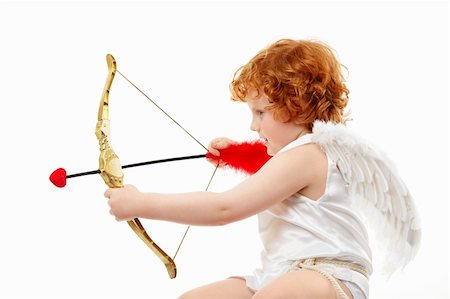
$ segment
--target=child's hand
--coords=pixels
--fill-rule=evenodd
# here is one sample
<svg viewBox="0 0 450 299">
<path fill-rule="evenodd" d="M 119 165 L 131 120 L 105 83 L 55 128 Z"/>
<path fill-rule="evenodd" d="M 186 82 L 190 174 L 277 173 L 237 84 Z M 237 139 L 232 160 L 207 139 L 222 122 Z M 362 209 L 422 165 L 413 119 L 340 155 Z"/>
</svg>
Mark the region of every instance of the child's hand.
<svg viewBox="0 0 450 299">
<path fill-rule="evenodd" d="M 221 157 L 220 156 L 220 150 L 226 148 L 230 145 L 236 143 L 236 142 L 228 138 L 224 137 L 214 138 L 209 144 L 208 147 L 208 152 L 215 156 Z M 217 162 L 210 159 L 208 159 L 208 161 L 216 166 L 217 166 Z M 224 162 L 219 163 L 219 167 L 225 166 L 227 164 Z"/>
<path fill-rule="evenodd" d="M 110 213 L 115 217 L 117 221 L 129 220 L 137 217 L 142 205 L 141 194 L 142 194 L 135 186 L 131 185 L 126 185 L 122 188 L 111 188 L 107 189 L 104 195 L 108 200 L 108 204 L 110 207 Z"/>
</svg>

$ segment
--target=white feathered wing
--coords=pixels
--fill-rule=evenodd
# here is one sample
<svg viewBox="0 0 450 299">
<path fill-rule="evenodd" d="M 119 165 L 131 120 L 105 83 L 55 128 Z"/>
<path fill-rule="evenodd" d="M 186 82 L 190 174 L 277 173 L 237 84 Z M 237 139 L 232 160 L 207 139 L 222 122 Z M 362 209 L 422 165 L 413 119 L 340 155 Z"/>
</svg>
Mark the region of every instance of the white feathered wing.
<svg viewBox="0 0 450 299">
<path fill-rule="evenodd" d="M 377 233 L 376 240 L 385 250 L 384 271 L 389 275 L 395 271 L 404 267 L 416 255 L 421 239 L 421 230 L 419 216 L 412 197 L 396 170 L 394 165 L 385 154 L 367 142 L 351 133 L 349 129 L 341 124 L 335 124 L 328 122 L 316 121 L 313 126 L 313 141 L 318 144 L 337 165 L 347 184 L 349 193 L 354 199 L 354 205 Z"/>
</svg>

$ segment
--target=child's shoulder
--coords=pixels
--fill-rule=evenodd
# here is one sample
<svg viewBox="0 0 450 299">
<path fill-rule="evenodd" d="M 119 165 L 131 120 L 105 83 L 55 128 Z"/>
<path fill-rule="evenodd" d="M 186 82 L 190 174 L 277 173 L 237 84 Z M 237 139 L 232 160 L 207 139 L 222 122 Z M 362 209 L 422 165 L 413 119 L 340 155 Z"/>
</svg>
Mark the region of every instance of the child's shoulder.
<svg viewBox="0 0 450 299">
<path fill-rule="evenodd" d="M 291 159 L 294 161 L 298 160 L 299 161 L 306 160 L 303 162 L 314 162 L 320 160 L 326 159 L 326 155 L 319 144 L 314 141 L 314 134 L 307 134 L 293 141 L 287 145 L 278 153 L 273 157 L 280 156 L 287 156 L 285 157 Z"/>
<path fill-rule="evenodd" d="M 273 162 L 285 165 L 286 170 L 296 174 L 300 172 L 311 179 L 319 177 L 326 176 L 328 167 L 328 160 L 326 154 L 317 143 L 309 142 L 300 145 L 294 146 L 279 153 L 272 158 Z"/>
</svg>

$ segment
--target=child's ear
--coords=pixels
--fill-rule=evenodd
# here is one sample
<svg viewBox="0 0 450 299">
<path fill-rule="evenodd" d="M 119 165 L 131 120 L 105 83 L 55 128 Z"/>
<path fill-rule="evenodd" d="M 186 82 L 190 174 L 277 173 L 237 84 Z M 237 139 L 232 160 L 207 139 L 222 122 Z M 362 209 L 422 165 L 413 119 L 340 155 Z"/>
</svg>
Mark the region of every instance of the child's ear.
<svg viewBox="0 0 450 299">
<path fill-rule="evenodd" d="M 272 114 L 273 112 L 273 118 L 278 121 L 281 122 L 285 123 L 291 121 L 292 117 L 291 117 L 290 113 L 287 108 L 269 108 L 269 110 Z"/>
</svg>

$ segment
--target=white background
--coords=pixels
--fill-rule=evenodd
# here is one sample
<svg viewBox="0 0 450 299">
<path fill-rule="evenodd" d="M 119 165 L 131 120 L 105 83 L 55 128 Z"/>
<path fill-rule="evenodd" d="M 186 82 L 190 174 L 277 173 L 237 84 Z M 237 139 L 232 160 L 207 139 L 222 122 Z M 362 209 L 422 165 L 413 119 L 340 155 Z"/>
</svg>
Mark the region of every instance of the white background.
<svg viewBox="0 0 450 299">
<path fill-rule="evenodd" d="M 449 298 L 448 98 L 448 2 L 280 2 L 133 2 L 81 1 L 29 2 L 11 1 L 0 4 L 1 172 L 1 235 L 0 294 L 1 298 L 175 298 L 184 291 L 204 283 L 251 272 L 258 265 L 260 247 L 254 218 L 223 227 L 193 227 L 176 260 L 180 275 L 174 280 L 169 279 L 162 264 L 137 238 L 125 223 L 118 223 L 109 214 L 103 195 L 105 186 L 98 175 L 72 179 L 64 189 L 56 189 L 48 180 L 49 174 L 59 166 L 71 173 L 97 169 L 98 146 L 94 133 L 98 106 L 106 75 L 105 54 L 110 53 L 116 57 L 119 69 L 203 143 L 222 135 L 241 140 L 256 137 L 249 129 L 249 114 L 245 105 L 229 101 L 228 84 L 235 70 L 265 46 L 281 38 L 315 38 L 329 43 L 349 70 L 348 85 L 351 91 L 352 128 L 384 149 L 395 162 L 416 200 L 423 221 L 423 244 L 415 261 L 387 282 L 381 276 L 374 250 L 375 272 L 371 279 L 371 298 Z M 204 153 L 203 149 L 177 128 L 119 75 L 114 81 L 110 97 L 113 144 L 123 164 L 168 157 Z M 145 191 L 173 192 L 203 190 L 213 169 L 203 160 L 125 170 L 125 180 Z M 149 233 L 172 256 L 185 226 L 144 221 Z M 242 179 L 231 171 L 219 171 L 210 189 L 220 192 Z"/>
</svg>

